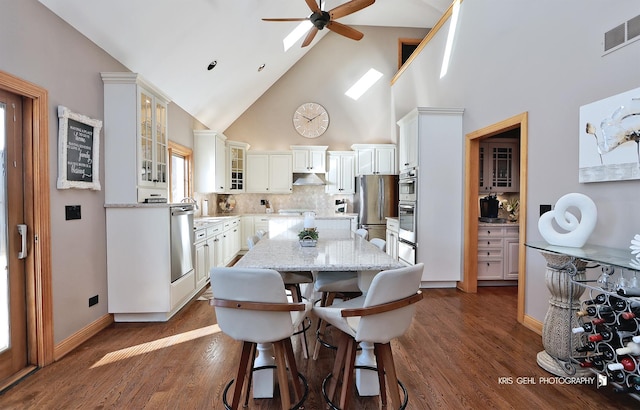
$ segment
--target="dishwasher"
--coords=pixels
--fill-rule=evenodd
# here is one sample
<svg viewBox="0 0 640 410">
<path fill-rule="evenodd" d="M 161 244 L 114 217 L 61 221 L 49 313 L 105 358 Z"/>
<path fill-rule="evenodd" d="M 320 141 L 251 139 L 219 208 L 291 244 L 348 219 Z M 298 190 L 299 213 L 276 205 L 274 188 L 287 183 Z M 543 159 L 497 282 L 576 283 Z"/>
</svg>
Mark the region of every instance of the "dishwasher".
<svg viewBox="0 0 640 410">
<path fill-rule="evenodd" d="M 171 282 L 174 282 L 190 272 L 194 269 L 195 252 L 194 239 L 194 206 L 190 204 L 170 205 L 170 234 L 171 256 Z"/>
</svg>

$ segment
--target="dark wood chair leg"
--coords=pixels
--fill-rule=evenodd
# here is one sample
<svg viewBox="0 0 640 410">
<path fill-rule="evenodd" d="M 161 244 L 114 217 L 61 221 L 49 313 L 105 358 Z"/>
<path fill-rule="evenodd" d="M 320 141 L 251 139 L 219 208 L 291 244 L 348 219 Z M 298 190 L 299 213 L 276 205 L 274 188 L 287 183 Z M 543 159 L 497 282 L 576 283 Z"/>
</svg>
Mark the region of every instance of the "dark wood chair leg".
<svg viewBox="0 0 640 410">
<path fill-rule="evenodd" d="M 255 362 L 257 344 L 252 343 L 251 354 L 251 358 L 246 370 L 247 374 L 247 380 L 245 392 L 245 396 L 244 407 L 246 408 L 248 407 L 249 399 L 251 391 L 253 371 L 253 367 Z"/>
<path fill-rule="evenodd" d="M 394 362 L 390 342 L 385 344 L 380 344 L 379 350 L 383 358 L 385 369 L 387 382 L 391 399 L 392 404 L 396 409 L 400 408 L 401 402 L 396 371 Z"/>
<path fill-rule="evenodd" d="M 284 339 L 283 344 L 287 363 L 291 374 L 292 382 L 294 389 L 294 398 L 296 403 L 302 398 L 304 394 L 304 390 L 303 385 L 298 376 L 298 371 L 297 364 L 295 360 L 295 356 L 293 350 L 291 339 Z"/>
<path fill-rule="evenodd" d="M 380 399 L 382 407 L 386 409 L 387 403 L 387 399 L 385 381 L 385 372 L 386 364 L 384 360 L 384 356 L 380 349 L 380 344 L 376 343 L 374 345 L 374 353 L 376 357 L 377 369 L 378 378 L 380 391 Z"/>
<path fill-rule="evenodd" d="M 351 396 L 353 388 L 353 380 L 356 352 L 358 344 L 353 338 L 349 338 L 347 348 L 345 360 L 344 371 L 340 402 L 340 408 L 343 410 L 348 410 L 349 400 Z"/>
<path fill-rule="evenodd" d="M 336 355 L 332 372 L 332 376 L 329 382 L 329 385 L 326 390 L 327 397 L 333 402 L 334 401 L 335 393 L 338 384 L 341 379 L 343 374 L 343 370 L 345 363 L 347 348 L 350 341 L 350 337 L 346 334 L 340 331 L 339 341 Z"/>
<path fill-rule="evenodd" d="M 320 306 L 322 307 L 326 306 L 330 306 L 335 298 L 336 294 L 331 292 L 327 292 L 322 295 Z M 318 319 L 318 322 L 316 332 L 319 336 L 323 336 L 326 330 L 327 324 L 324 320 Z M 313 360 L 317 360 L 321 344 L 317 339 L 314 349 L 313 356 Z"/>
<path fill-rule="evenodd" d="M 239 404 L 241 397 L 244 384 L 245 377 L 250 360 L 249 360 L 252 348 L 252 342 L 243 342 L 243 343 L 240 361 L 235 382 L 234 381 L 233 397 L 231 406 L 233 410 L 238 409 Z"/>
<path fill-rule="evenodd" d="M 278 379 L 282 409 L 285 410 L 289 410 L 291 406 L 286 364 L 285 355 L 285 350 L 283 345 L 283 341 L 273 342 L 274 352 L 277 369 L 276 370 Z"/>
</svg>

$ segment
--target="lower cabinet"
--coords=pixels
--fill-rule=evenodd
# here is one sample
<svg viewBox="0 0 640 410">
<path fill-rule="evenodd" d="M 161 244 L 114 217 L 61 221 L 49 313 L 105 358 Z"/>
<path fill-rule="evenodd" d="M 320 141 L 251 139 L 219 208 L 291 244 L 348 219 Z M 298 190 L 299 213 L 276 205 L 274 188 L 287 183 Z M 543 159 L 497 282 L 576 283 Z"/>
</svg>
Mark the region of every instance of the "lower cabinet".
<svg viewBox="0 0 640 410">
<path fill-rule="evenodd" d="M 204 227 L 196 231 L 195 248 L 196 259 L 195 262 L 195 285 L 198 290 L 202 289 L 208 282 L 210 269 L 213 267 L 221 266 L 222 252 L 223 250 L 217 245 L 222 237 L 224 223 L 219 223 Z"/>
<path fill-rule="evenodd" d="M 519 251 L 518 225 L 512 226 L 500 224 L 482 224 L 479 226 L 478 239 L 478 261 L 477 280 L 518 280 L 518 249 Z"/>
<path fill-rule="evenodd" d="M 122 206 L 106 207 L 107 248 L 108 313 L 113 313 L 115 322 L 166 321 L 185 305 L 197 292 L 195 274 L 195 269 L 171 283 L 170 236 L 170 215 L 168 207 Z"/>
<path fill-rule="evenodd" d="M 398 260 L 398 244 L 399 226 L 399 222 L 397 218 L 387 218 L 386 239 L 386 253 L 396 260 Z"/>
</svg>

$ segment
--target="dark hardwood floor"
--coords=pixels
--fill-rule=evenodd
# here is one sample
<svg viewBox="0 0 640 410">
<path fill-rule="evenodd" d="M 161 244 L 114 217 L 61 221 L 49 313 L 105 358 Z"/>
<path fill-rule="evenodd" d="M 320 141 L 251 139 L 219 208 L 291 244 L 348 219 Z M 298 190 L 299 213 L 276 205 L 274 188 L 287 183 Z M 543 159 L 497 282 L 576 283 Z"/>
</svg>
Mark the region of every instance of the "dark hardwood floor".
<svg viewBox="0 0 640 410">
<path fill-rule="evenodd" d="M 597 389 L 592 385 L 541 384 L 538 378 L 552 376 L 536 365 L 536 353 L 542 349 L 541 337 L 516 322 L 516 288 L 479 288 L 478 294 L 466 294 L 454 289 L 425 289 L 413 325 L 405 335 L 392 343 L 399 379 L 403 381 L 409 392 L 409 409 L 623 409 L 640 408 L 640 402 L 623 394 L 613 393 L 610 388 Z M 194 300 L 167 323 L 113 324 L 59 361 L 32 374 L 0 396 L 0 409 L 222 409 L 221 394 L 225 384 L 234 376 L 241 344 L 216 330 L 214 310 L 207 302 Z M 308 409 L 326 409 L 320 391 L 321 381 L 330 370 L 334 352 L 323 348 L 317 361 L 302 358 L 299 342 L 295 337 L 294 347 L 299 368 L 309 381 L 310 393 L 304 407 Z M 360 398 L 353 395 L 353 409 L 378 409 L 378 398 Z M 280 409 L 278 398 L 249 401 L 251 409 Z M 517 377 L 531 378 L 536 384 L 517 384 Z M 512 378 L 514 384 L 499 384 L 499 378 Z"/>
</svg>

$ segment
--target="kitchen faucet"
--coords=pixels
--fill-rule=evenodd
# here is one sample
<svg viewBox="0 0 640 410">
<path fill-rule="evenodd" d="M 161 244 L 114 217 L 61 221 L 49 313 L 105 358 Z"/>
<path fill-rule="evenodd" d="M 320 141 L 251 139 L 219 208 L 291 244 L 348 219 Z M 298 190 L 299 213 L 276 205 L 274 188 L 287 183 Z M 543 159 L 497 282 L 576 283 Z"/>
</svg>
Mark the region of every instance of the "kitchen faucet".
<svg viewBox="0 0 640 410">
<path fill-rule="evenodd" d="M 199 208 L 199 207 L 196 200 L 194 198 L 190 197 L 185 197 L 179 202 L 184 203 L 190 203 L 194 204 L 195 210 L 198 210 Z"/>
</svg>

